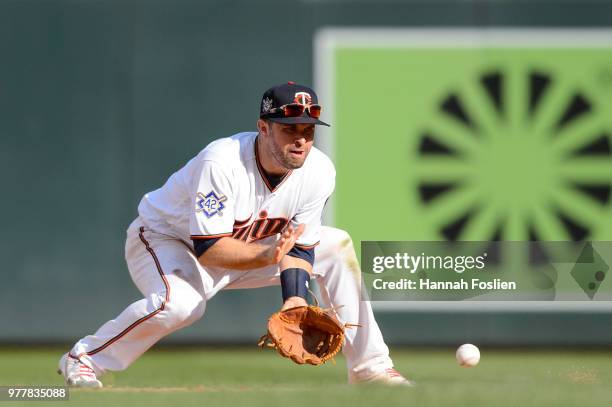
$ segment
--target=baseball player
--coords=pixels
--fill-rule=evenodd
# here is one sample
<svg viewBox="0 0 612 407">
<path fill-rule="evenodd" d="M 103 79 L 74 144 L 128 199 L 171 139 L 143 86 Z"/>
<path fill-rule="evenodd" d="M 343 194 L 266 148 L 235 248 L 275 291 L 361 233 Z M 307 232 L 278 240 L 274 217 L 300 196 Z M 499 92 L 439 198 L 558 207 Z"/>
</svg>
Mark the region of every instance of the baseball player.
<svg viewBox="0 0 612 407">
<path fill-rule="evenodd" d="M 138 207 L 139 215 L 127 229 L 126 259 L 131 278 L 144 297 L 129 306 L 115 318 L 102 325 L 96 332 L 81 339 L 60 359 L 59 370 L 68 385 L 82 387 L 103 387 L 99 379 L 107 370 L 123 370 L 163 337 L 196 321 L 203 316 L 207 302 L 220 290 L 282 285 L 283 309 L 306 305 L 307 287 L 311 278 L 318 282 L 322 299 L 329 306 L 343 306 L 337 310 L 340 321 L 360 324 L 362 328 L 347 330 L 343 352 L 347 361 L 349 383 L 376 381 L 389 384 L 410 385 L 410 381 L 394 370 L 389 354 L 368 302 L 360 299 L 360 271 L 351 239 L 345 231 L 321 225 L 322 211 L 335 186 L 335 168 L 329 158 L 313 146 L 316 125 L 328 125 L 319 119 L 322 110 L 313 89 L 291 82 L 270 88 L 263 95 L 256 132 L 241 133 L 214 141 L 168 179 L 161 188 L 144 195 Z"/>
</svg>

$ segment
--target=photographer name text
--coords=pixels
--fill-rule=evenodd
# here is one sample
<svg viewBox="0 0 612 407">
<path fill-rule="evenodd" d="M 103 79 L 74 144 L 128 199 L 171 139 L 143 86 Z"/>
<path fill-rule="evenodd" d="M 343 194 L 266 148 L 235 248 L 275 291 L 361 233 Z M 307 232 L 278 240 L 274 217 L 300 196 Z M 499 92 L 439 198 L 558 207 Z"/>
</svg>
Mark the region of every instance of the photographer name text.
<svg viewBox="0 0 612 407">
<path fill-rule="evenodd" d="M 372 287 L 377 290 L 516 290 L 517 286 L 516 282 L 510 281 L 506 281 L 496 278 L 492 280 L 483 280 L 475 278 L 471 279 L 462 279 L 455 281 L 435 281 L 425 278 L 421 278 L 417 280 L 403 279 L 395 281 L 386 281 L 381 278 L 372 280 Z"/>
</svg>

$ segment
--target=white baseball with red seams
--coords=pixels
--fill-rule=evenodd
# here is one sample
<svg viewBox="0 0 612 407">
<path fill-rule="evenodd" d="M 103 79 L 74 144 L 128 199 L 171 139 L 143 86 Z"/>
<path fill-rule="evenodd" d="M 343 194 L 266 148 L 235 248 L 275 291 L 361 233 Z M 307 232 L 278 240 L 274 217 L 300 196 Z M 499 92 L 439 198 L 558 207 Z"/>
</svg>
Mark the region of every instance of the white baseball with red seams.
<svg viewBox="0 0 612 407">
<path fill-rule="evenodd" d="M 479 348 L 472 344 L 463 344 L 457 349 L 456 354 L 456 359 L 460 366 L 465 367 L 472 367 L 476 366 L 479 362 L 480 358 L 480 353 Z"/>
</svg>

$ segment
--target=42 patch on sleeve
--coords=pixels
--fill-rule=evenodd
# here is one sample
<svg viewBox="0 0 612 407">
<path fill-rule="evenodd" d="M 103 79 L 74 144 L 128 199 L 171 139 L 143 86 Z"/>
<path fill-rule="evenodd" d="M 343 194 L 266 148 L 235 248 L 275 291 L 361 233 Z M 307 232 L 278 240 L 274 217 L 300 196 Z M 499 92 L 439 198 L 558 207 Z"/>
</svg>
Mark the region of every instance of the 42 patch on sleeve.
<svg viewBox="0 0 612 407">
<path fill-rule="evenodd" d="M 228 198 L 224 195 L 220 194 L 218 195 L 215 191 L 211 191 L 206 194 L 199 192 L 197 193 L 196 202 L 196 212 L 201 212 L 205 214 L 209 218 L 213 217 L 214 215 L 219 214 L 219 216 L 223 216 L 222 210 L 226 207 L 223 203 Z"/>
</svg>

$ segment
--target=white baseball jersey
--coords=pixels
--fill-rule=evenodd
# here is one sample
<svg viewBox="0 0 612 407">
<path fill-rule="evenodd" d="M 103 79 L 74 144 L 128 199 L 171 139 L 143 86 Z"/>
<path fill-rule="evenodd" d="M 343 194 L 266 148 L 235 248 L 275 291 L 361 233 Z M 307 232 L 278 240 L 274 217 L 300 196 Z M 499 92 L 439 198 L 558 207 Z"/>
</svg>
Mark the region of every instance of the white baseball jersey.
<svg viewBox="0 0 612 407">
<path fill-rule="evenodd" d="M 275 188 L 271 187 L 264 174 L 255 149 L 257 133 L 246 132 L 212 142 L 185 166 L 171 176 L 161 188 L 144 195 L 138 207 L 139 214 L 145 224 L 155 231 L 175 237 L 191 245 L 193 239 L 208 239 L 229 236 L 248 242 L 276 235 L 290 222 L 294 225 L 305 224 L 305 230 L 296 243 L 298 247 L 307 249 L 315 246 L 319 241 L 322 211 L 335 186 L 335 168 L 330 158 L 313 146 L 302 168 L 290 171 Z"/>
</svg>

